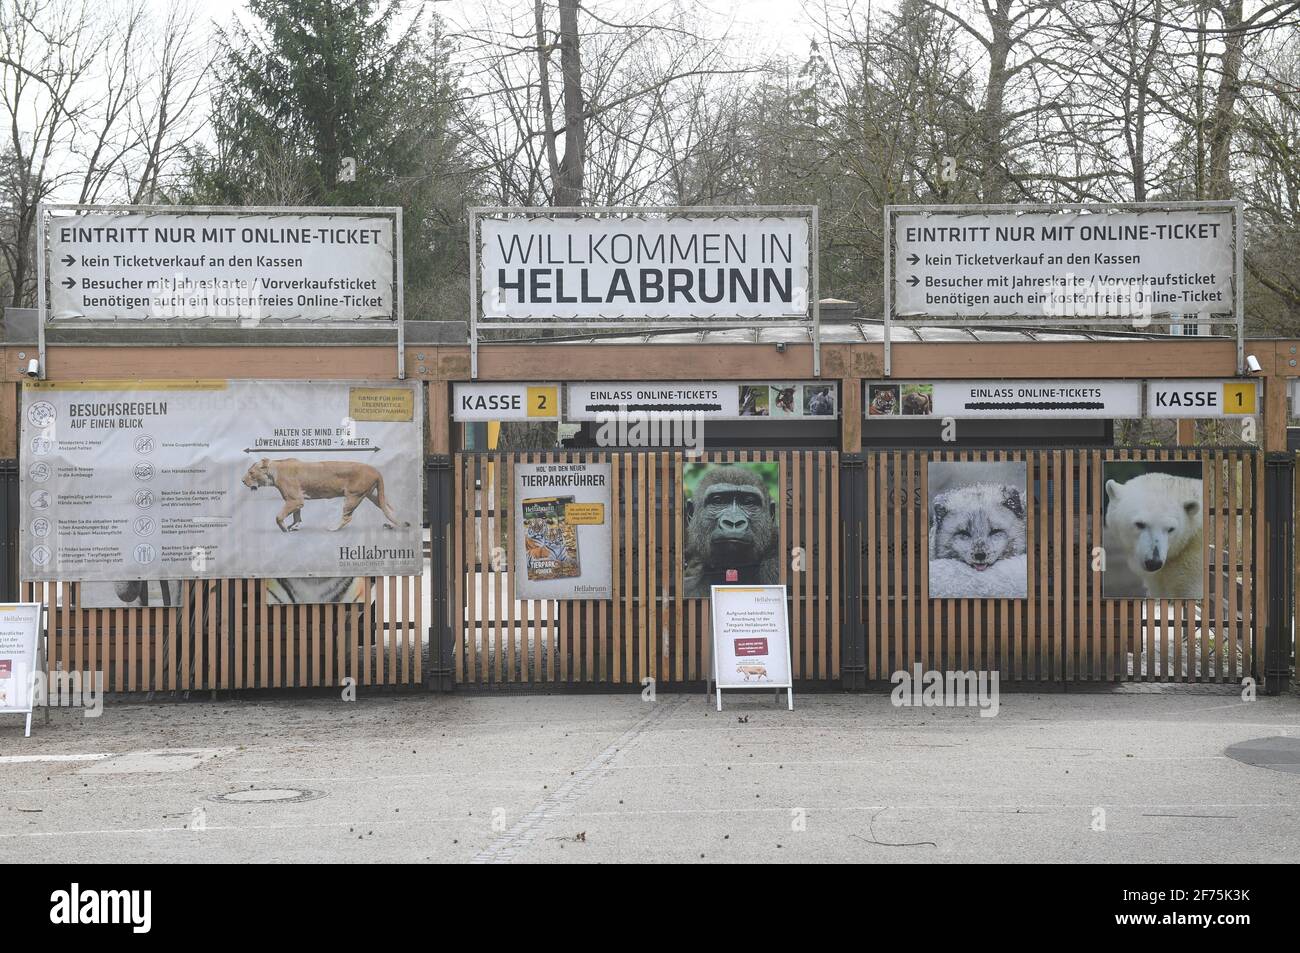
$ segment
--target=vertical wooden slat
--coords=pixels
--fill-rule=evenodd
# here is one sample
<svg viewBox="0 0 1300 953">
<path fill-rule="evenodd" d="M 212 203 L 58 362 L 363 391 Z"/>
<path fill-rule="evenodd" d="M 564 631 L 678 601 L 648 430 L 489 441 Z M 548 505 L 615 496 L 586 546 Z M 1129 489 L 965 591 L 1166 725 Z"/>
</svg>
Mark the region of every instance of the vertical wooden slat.
<svg viewBox="0 0 1300 953">
<path fill-rule="evenodd" d="M 1239 658 L 1241 649 L 1239 618 L 1240 612 L 1239 589 L 1237 582 L 1241 555 L 1239 542 L 1240 526 L 1239 512 L 1240 484 L 1236 456 L 1231 453 L 1224 453 L 1227 473 L 1225 509 L 1226 553 L 1225 601 L 1227 607 L 1226 614 L 1225 639 L 1228 658 L 1227 667 L 1231 680 L 1236 681 L 1241 677 Z"/>
<path fill-rule="evenodd" d="M 685 556 L 684 543 L 685 512 L 683 482 L 683 454 L 679 452 L 671 456 L 671 475 L 667 500 L 668 507 L 674 515 L 675 555 L 670 561 L 672 570 L 673 614 L 673 630 L 677 645 L 675 676 L 678 682 L 695 677 L 694 662 L 696 649 L 693 629 L 689 641 L 684 630 L 684 611 L 683 588 Z"/>
<path fill-rule="evenodd" d="M 830 648 L 830 666 L 828 677 L 839 680 L 841 673 L 841 637 L 840 596 L 841 562 L 840 545 L 841 533 L 840 508 L 840 454 L 832 451 L 829 456 L 829 471 L 823 470 L 829 483 L 830 515 L 828 530 L 829 548 L 829 567 L 822 565 L 823 586 L 829 583 L 830 601 L 830 623 L 828 636 Z"/>
<path fill-rule="evenodd" d="M 475 677 L 482 685 L 490 681 L 489 672 L 491 656 L 488 641 L 488 631 L 486 621 L 489 617 L 488 606 L 488 586 L 487 574 L 490 562 L 488 511 L 490 479 L 487 454 L 478 454 L 476 460 L 477 480 L 475 533 L 478 543 L 474 562 L 477 623 L 471 631 L 471 639 L 479 641 L 474 659 L 479 669 Z"/>
<path fill-rule="evenodd" d="M 902 500 L 904 493 L 903 468 L 903 455 L 895 451 L 891 456 L 893 476 L 892 512 L 893 548 L 889 561 L 893 569 L 893 592 L 890 604 L 893 610 L 890 628 L 890 667 L 895 668 L 906 668 L 909 663 L 902 649 L 903 641 L 902 621 L 904 616 L 902 571 L 904 535 L 902 517 Z"/>
<path fill-rule="evenodd" d="M 623 480 L 625 503 L 623 545 L 623 677 L 622 681 L 631 681 L 635 678 L 632 660 L 633 647 L 636 640 L 636 630 L 633 623 L 633 605 L 632 566 L 637 534 L 636 513 L 633 508 L 636 501 L 637 489 L 632 470 L 633 454 L 623 454 Z"/>
<path fill-rule="evenodd" d="M 1261 673 L 1256 671 L 1256 661 L 1263 646 L 1264 625 L 1267 617 L 1265 580 L 1269 578 L 1266 546 L 1265 497 L 1265 476 L 1263 456 L 1257 452 L 1245 455 L 1254 473 L 1254 490 L 1251 508 L 1246 511 L 1244 518 L 1250 523 L 1255 546 L 1248 575 L 1255 578 L 1254 591 L 1254 604 L 1247 609 L 1251 612 L 1250 635 L 1246 642 L 1243 661 L 1243 674 L 1258 678 Z M 1278 513 L 1277 518 L 1281 520 L 1287 519 L 1285 515 Z"/>
<path fill-rule="evenodd" d="M 414 619 L 415 623 L 413 645 L 414 659 L 413 682 L 418 685 L 423 684 L 423 660 L 425 649 L 425 633 L 423 611 L 423 576 L 413 578 Z"/>
<path fill-rule="evenodd" d="M 611 468 L 611 550 L 612 554 L 611 573 L 611 618 L 612 640 L 609 664 L 610 680 L 615 683 L 624 683 L 624 644 L 623 608 L 628 598 L 623 580 L 623 567 L 626 561 L 625 520 L 625 509 L 621 501 L 623 490 L 623 455 L 611 452 L 608 458 Z"/>
<path fill-rule="evenodd" d="M 1111 680 L 1111 655 L 1104 644 L 1108 619 L 1102 615 L 1102 604 L 1100 590 L 1101 578 L 1092 568 L 1093 551 L 1102 546 L 1102 500 L 1104 496 L 1104 486 L 1101 455 L 1098 451 L 1089 451 L 1089 461 L 1092 477 L 1089 499 L 1090 521 L 1090 538 L 1085 551 L 1088 560 L 1087 573 L 1087 584 L 1092 606 L 1093 670 L 1095 679 Z"/>
<path fill-rule="evenodd" d="M 1203 525 L 1204 536 L 1207 552 L 1203 564 L 1202 594 L 1199 631 L 1200 661 L 1198 674 L 1201 681 L 1211 681 L 1217 672 L 1212 665 L 1212 652 L 1210 644 L 1210 631 L 1213 624 L 1213 607 L 1217 594 L 1214 577 L 1214 570 L 1219 554 L 1215 546 L 1213 532 L 1214 522 L 1216 474 L 1210 459 L 1202 457 Z"/>
<path fill-rule="evenodd" d="M 638 618 L 639 634 L 639 679 L 653 675 L 653 652 L 650 646 L 653 640 L 653 633 L 649 631 L 650 625 L 649 607 L 650 597 L 649 586 L 651 577 L 648 570 L 653 522 L 648 513 L 647 496 L 648 473 L 647 455 L 638 453 L 636 463 L 638 478 L 637 486 L 638 494 L 638 528 L 639 556 L 637 597 L 639 606 Z"/>
<path fill-rule="evenodd" d="M 514 453 L 509 455 L 510 465 L 508 476 L 503 485 L 503 507 L 502 526 L 505 533 L 505 561 L 507 580 L 503 585 L 506 627 L 510 653 L 508 663 L 512 675 L 522 682 L 529 682 L 529 643 L 523 602 L 517 599 L 521 581 L 515 578 L 516 548 L 524 544 L 516 536 L 515 515 L 521 501 L 515 496 L 516 468 L 520 463 L 534 463 L 533 454 Z M 539 455 L 537 460 L 546 461 L 547 457 Z"/>
<path fill-rule="evenodd" d="M 804 622 L 802 654 L 804 660 L 801 670 L 804 678 L 814 678 L 819 676 L 819 671 L 815 667 L 815 650 L 817 635 L 817 622 L 813 589 L 813 575 L 812 552 L 817 541 L 815 537 L 816 525 L 813 509 L 814 498 L 817 494 L 817 487 L 814 481 L 812 452 L 804 451 L 790 454 L 795 459 L 797 473 L 799 460 L 803 462 L 802 483 L 802 492 L 796 492 L 793 498 L 796 506 L 802 498 L 804 506 L 802 529 L 799 544 L 802 550 L 804 570 L 800 578 L 803 588 L 803 606 Z M 782 552 L 781 559 L 789 561 L 789 552 Z"/>
<path fill-rule="evenodd" d="M 1039 451 L 1037 455 L 1040 486 L 1038 513 L 1038 527 L 1037 542 L 1039 557 L 1038 587 L 1035 600 L 1037 608 L 1037 624 L 1031 633 L 1036 645 L 1034 656 L 1035 675 L 1038 680 L 1052 680 L 1052 675 L 1048 659 L 1050 654 L 1051 602 L 1050 554 L 1052 495 L 1053 491 L 1052 458 L 1050 451 Z"/>
<path fill-rule="evenodd" d="M 387 661 L 385 684 L 398 684 L 399 674 L 397 658 L 397 646 L 400 636 L 399 624 L 400 620 L 400 606 L 398 600 L 397 577 L 390 575 L 387 579 L 387 592 L 385 617 L 387 621 L 385 628 L 387 635 L 386 641 Z"/>
<path fill-rule="evenodd" d="M 467 541 L 465 512 L 464 475 L 468 459 L 463 453 L 454 456 L 453 473 L 454 518 L 451 544 L 452 600 L 453 668 L 456 684 L 467 680 L 464 668 L 465 650 L 465 625 L 466 545 Z"/>
<path fill-rule="evenodd" d="M 673 681 L 672 657 L 674 649 L 670 607 L 666 598 L 670 591 L 669 576 L 672 542 L 670 519 L 670 495 L 672 468 L 672 455 L 665 451 L 655 453 L 654 483 L 651 490 L 658 524 L 656 532 L 655 571 L 657 578 L 654 602 L 656 616 L 655 630 L 658 640 L 658 658 L 656 676 L 662 683 Z M 588 653 L 588 670 L 591 661 Z"/>
<path fill-rule="evenodd" d="M 1219 682 L 1225 680 L 1229 642 L 1227 635 L 1227 593 L 1224 587 L 1227 579 L 1227 517 L 1224 510 L 1227 505 L 1227 473 L 1221 452 L 1210 454 L 1214 471 L 1214 497 L 1208 508 L 1214 524 L 1214 540 L 1213 601 L 1210 605 L 1208 614 L 1214 629 L 1214 643 L 1212 653 L 1214 660 L 1214 675 Z"/>
<path fill-rule="evenodd" d="M 72 657 L 74 671 L 94 671 L 82 665 L 82 656 L 83 652 L 80 626 L 74 624 L 73 620 L 84 615 L 78 601 L 78 611 L 74 614 L 70 606 L 69 591 L 66 583 L 62 583 L 63 589 L 63 606 L 52 605 L 43 593 L 41 601 L 46 605 L 47 625 L 53 626 L 57 632 L 57 640 L 60 644 L 55 656 L 65 660 L 69 657 L 64 647 L 70 638 L 73 646 Z M 80 595 L 80 584 L 76 586 L 78 598 Z"/>
<path fill-rule="evenodd" d="M 1064 511 L 1062 523 L 1063 531 L 1059 538 L 1063 559 L 1062 591 L 1063 595 L 1063 627 L 1062 638 L 1064 663 L 1062 670 L 1067 681 L 1074 681 L 1076 676 L 1076 656 L 1077 648 L 1075 606 L 1073 595 L 1073 577 L 1075 541 L 1074 535 L 1076 462 L 1074 450 L 1066 450 L 1064 456 L 1064 469 L 1062 483 L 1064 502 Z"/>
<path fill-rule="evenodd" d="M 879 498 L 879 487 L 883 479 L 881 474 L 883 454 L 871 453 L 866 457 L 867 483 L 867 503 L 865 509 L 864 534 L 867 540 L 867 584 L 866 641 L 867 681 L 881 679 L 879 656 L 877 652 L 877 640 L 882 637 L 884 623 L 880 611 L 881 592 L 878 579 L 882 548 L 887 544 L 881 518 L 883 512 Z"/>
</svg>

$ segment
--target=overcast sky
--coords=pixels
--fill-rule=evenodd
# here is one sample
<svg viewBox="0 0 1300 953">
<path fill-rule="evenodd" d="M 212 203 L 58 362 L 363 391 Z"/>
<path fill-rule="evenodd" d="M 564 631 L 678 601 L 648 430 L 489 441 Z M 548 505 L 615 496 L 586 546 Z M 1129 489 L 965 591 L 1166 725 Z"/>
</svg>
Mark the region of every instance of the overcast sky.
<svg viewBox="0 0 1300 953">
<path fill-rule="evenodd" d="M 808 50 L 812 29 L 801 0 L 701 0 L 697 9 L 708 10 L 719 34 L 729 29 L 737 46 L 756 46 L 758 52 L 780 52 L 802 57 Z M 435 11 L 447 19 L 456 19 L 479 8 L 480 4 L 451 0 L 407 0 L 406 5 L 413 10 L 419 7 Z M 201 9 L 214 22 L 224 24 L 245 10 L 244 0 L 202 0 Z M 603 16 L 611 11 L 645 8 L 646 3 L 626 0 L 593 0 L 593 8 Z M 497 3 L 524 9 L 531 9 L 531 0 L 492 0 Z M 160 12 L 173 4 L 175 0 L 149 0 Z"/>
</svg>

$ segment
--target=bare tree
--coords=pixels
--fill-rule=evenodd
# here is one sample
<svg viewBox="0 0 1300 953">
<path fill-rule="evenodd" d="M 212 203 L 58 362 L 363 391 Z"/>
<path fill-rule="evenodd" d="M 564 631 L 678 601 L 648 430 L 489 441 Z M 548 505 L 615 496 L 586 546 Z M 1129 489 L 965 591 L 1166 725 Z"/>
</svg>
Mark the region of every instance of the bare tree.
<svg viewBox="0 0 1300 953">
<path fill-rule="evenodd" d="M 0 176 L 0 200 L 3 204 L 0 238 L 8 300 L 12 306 L 31 302 L 35 291 L 35 226 L 39 203 L 55 200 L 82 202 L 154 200 L 182 141 L 194 132 L 194 105 L 201 94 L 208 67 L 193 8 L 173 7 L 159 28 L 151 21 L 145 0 L 106 5 L 85 0 L 0 0 L 0 119 L 4 127 Z"/>
</svg>

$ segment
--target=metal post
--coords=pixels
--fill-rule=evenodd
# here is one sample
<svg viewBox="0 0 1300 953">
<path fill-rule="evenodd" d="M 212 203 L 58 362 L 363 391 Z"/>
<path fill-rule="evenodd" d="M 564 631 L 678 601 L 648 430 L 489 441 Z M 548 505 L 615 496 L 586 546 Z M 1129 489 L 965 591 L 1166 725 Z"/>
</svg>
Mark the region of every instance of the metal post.
<svg viewBox="0 0 1300 953">
<path fill-rule="evenodd" d="M 44 204 L 38 204 L 37 220 L 36 252 L 37 262 L 37 306 L 39 379 L 46 380 L 46 327 L 47 315 L 46 264 L 46 232 L 47 210 Z"/>
<path fill-rule="evenodd" d="M 477 237 L 479 210 L 471 208 L 469 212 L 468 227 L 469 281 L 469 302 L 470 374 L 471 380 L 477 380 L 478 374 L 478 314 L 479 310 L 478 271 L 478 246 Z"/>
<path fill-rule="evenodd" d="M 862 593 L 862 522 L 865 504 L 864 457 L 860 454 L 840 454 L 840 509 L 843 532 L 840 569 L 843 604 L 841 639 L 841 685 L 845 690 L 860 691 L 866 689 L 865 645 L 866 635 L 863 616 Z"/>
<path fill-rule="evenodd" d="M 1292 619 L 1294 538 L 1294 457 L 1290 452 L 1267 453 L 1265 457 L 1265 518 L 1268 553 L 1267 567 L 1268 587 L 1266 617 L 1264 621 L 1263 670 L 1264 690 L 1268 695 L 1277 695 L 1287 690 L 1290 678 L 1290 651 L 1292 644 Z M 1259 620 L 1255 620 L 1255 630 L 1259 631 Z"/>
<path fill-rule="evenodd" d="M 19 596 L 18 573 L 19 560 L 18 549 L 18 529 L 20 517 L 18 460 L 2 460 L 0 464 L 0 601 L 17 602 Z"/>
<path fill-rule="evenodd" d="M 395 221 L 395 243 L 394 256 L 396 276 L 395 283 L 397 330 L 397 376 L 400 381 L 406 379 L 405 366 L 404 305 L 404 256 L 402 207 L 397 207 Z"/>
<path fill-rule="evenodd" d="M 891 334 L 893 287 L 892 262 L 892 207 L 886 206 L 884 211 L 883 260 L 882 286 L 883 292 L 883 372 L 885 379 L 892 376 Z"/>
<path fill-rule="evenodd" d="M 459 634 L 450 623 L 450 586 L 461 584 L 448 559 L 453 498 L 452 489 L 452 473 L 453 457 L 445 454 L 427 456 L 425 464 L 426 519 L 430 528 L 430 551 L 431 618 L 428 632 L 429 656 L 425 685 L 433 691 L 448 692 L 454 688 L 453 640 Z"/>
<path fill-rule="evenodd" d="M 1243 233 L 1243 202 L 1239 199 L 1233 202 L 1234 239 L 1235 262 L 1234 267 L 1234 314 L 1236 329 L 1237 371 L 1238 376 L 1245 374 L 1244 322 L 1244 245 L 1245 237 Z"/>
<path fill-rule="evenodd" d="M 810 224 L 810 251 L 812 259 L 810 282 L 812 290 L 812 299 L 810 303 L 812 311 L 813 376 L 818 379 L 821 375 L 820 300 L 820 284 L 819 280 L 820 262 L 819 207 L 814 205 L 811 209 Z"/>
</svg>

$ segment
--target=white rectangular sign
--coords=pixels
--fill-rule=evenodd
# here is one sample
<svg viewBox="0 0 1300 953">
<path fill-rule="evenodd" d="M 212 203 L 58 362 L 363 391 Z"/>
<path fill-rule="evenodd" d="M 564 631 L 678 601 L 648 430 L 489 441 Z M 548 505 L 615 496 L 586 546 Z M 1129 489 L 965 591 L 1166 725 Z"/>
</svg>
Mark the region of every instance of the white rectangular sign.
<svg viewBox="0 0 1300 953">
<path fill-rule="evenodd" d="M 838 392 L 835 384 L 818 381 L 778 381 L 749 382 L 571 383 L 567 385 L 566 421 L 583 421 L 631 415 L 652 417 L 697 415 L 708 419 L 795 418 L 834 418 L 838 416 Z"/>
<path fill-rule="evenodd" d="M 1259 386 L 1257 381 L 1229 380 L 1185 380 L 1181 381 L 1152 381 L 1147 383 L 1147 416 L 1158 418 L 1214 418 L 1232 416 L 1249 416 L 1259 413 Z"/>
<path fill-rule="evenodd" d="M 762 586 L 712 586 L 711 590 L 714 678 L 717 691 L 717 708 L 721 711 L 721 690 L 732 688 L 792 688 L 792 672 L 785 585 Z M 792 709 L 792 691 L 788 695 L 788 705 Z"/>
<path fill-rule="evenodd" d="M 469 383 L 453 384 L 453 417 L 458 422 L 508 421 L 551 421 L 560 419 L 559 385 L 555 384 Z"/>
<path fill-rule="evenodd" d="M 1292 416 L 1300 416 L 1300 379 L 1293 379 L 1290 383 L 1291 409 Z"/>
<path fill-rule="evenodd" d="M 576 463 L 514 464 L 515 599 L 607 599 L 611 597 L 612 537 L 611 488 L 612 468 L 610 464 Z"/>
<path fill-rule="evenodd" d="M 33 705 L 33 676 L 36 672 L 42 605 L 30 603 L 0 604 L 0 713 L 30 713 Z"/>
<path fill-rule="evenodd" d="M 333 321 L 395 318 L 393 293 L 394 221 L 376 216 L 301 214 L 285 214 L 85 213 L 51 216 L 48 223 L 50 320 L 110 320 L 114 319 L 257 323 L 261 321 Z"/>
<path fill-rule="evenodd" d="M 809 304 L 809 219 L 802 217 L 680 218 L 546 218 L 484 218 L 480 228 L 482 318 L 487 319 L 543 319 L 804 318 Z"/>
<path fill-rule="evenodd" d="M 195 578 L 340 576 L 417 574 L 422 568 L 422 509 L 423 409 L 418 383 L 278 381 L 34 383 L 24 387 L 21 447 L 20 577 L 31 580 L 123 581 Z"/>
<path fill-rule="evenodd" d="M 974 380 L 964 381 L 904 382 L 894 381 L 867 382 L 865 402 L 867 418 L 1042 418 L 1136 418 L 1142 416 L 1141 382 L 1112 380 L 1022 380 L 1018 381 Z"/>
<path fill-rule="evenodd" d="M 1119 317 L 1137 314 L 1222 314 L 1234 311 L 1233 217 L 1230 212 L 1156 209 L 1137 212 L 1082 211 L 954 214 L 902 211 L 894 214 L 894 313 L 899 316 L 960 317 L 998 316 Z"/>
</svg>

